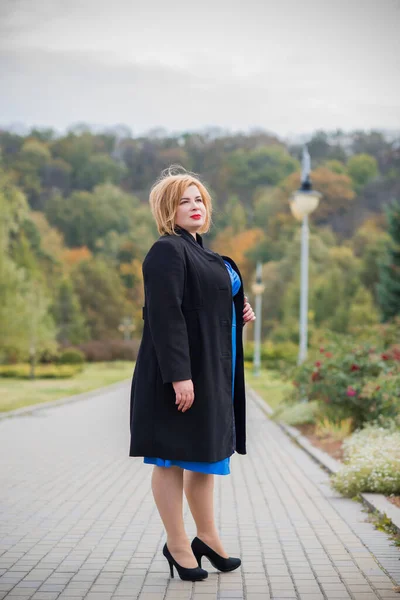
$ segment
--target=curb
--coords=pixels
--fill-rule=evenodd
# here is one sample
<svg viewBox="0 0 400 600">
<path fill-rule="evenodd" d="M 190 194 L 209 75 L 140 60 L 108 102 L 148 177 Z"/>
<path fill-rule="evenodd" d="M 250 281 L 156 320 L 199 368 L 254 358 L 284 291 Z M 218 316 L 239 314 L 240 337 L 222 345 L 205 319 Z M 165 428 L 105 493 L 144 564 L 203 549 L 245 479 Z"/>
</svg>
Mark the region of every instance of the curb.
<svg viewBox="0 0 400 600">
<path fill-rule="evenodd" d="M 337 473 L 342 467 L 341 463 L 333 458 L 325 452 L 312 445 L 310 441 L 295 428 L 288 425 L 280 421 L 276 421 L 277 425 L 293 440 L 299 444 L 306 453 L 310 456 L 321 466 L 327 470 L 331 474 Z M 373 493 L 361 493 L 360 495 L 363 503 L 369 510 L 378 512 L 380 516 L 385 517 L 390 519 L 395 529 L 400 533 L 400 509 L 387 500 L 383 494 Z M 252 388 L 248 388 L 252 398 L 262 411 L 270 418 L 274 411 Z"/>
<path fill-rule="evenodd" d="M 122 380 L 106 386 L 71 396 L 69 396 L 55 400 L 31 405 L 17 409 L 0 413 L 0 421 L 4 419 L 28 415 L 39 410 L 51 408 L 91 398 L 100 394 L 103 394 L 111 392 L 127 384 L 132 379 L 129 378 Z"/>
</svg>

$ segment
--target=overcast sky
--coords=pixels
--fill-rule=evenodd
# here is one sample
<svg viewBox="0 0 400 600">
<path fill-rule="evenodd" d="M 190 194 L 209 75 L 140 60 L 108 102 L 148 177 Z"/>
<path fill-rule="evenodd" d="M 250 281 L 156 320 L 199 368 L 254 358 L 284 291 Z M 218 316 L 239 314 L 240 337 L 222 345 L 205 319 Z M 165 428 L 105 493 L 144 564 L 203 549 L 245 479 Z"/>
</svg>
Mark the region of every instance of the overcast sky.
<svg viewBox="0 0 400 600">
<path fill-rule="evenodd" d="M 31 126 L 51 126 L 61 131 L 77 121 L 106 126 L 124 122 L 135 135 L 159 126 L 171 131 L 217 126 L 235 131 L 261 127 L 282 136 L 310 132 L 316 129 L 400 128 L 400 0 L 166 0 L 0 0 L 0 126 L 18 122 Z"/>
</svg>

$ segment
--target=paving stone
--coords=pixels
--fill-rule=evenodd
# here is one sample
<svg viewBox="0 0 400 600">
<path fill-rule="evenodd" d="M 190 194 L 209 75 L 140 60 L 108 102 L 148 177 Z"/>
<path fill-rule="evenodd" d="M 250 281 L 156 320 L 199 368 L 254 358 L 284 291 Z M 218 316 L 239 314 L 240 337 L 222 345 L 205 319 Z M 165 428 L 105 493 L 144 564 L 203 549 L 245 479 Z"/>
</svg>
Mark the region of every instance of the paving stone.
<svg viewBox="0 0 400 600">
<path fill-rule="evenodd" d="M 266 600 L 332 600 L 350 597 L 354 600 L 399 600 L 400 596 L 392 590 L 395 581 L 400 586 L 399 552 L 385 533 L 374 530 L 360 504 L 342 497 L 330 487 L 329 476 L 282 432 L 274 422 L 268 420 L 248 391 L 248 456 L 232 456 L 232 476 L 215 478 L 216 516 L 222 540 L 231 556 L 242 556 L 242 568 L 230 573 L 220 573 L 204 558 L 204 565 L 210 573 L 206 581 L 193 583 L 170 578 L 168 564 L 161 552 L 165 536 L 151 493 L 151 468 L 139 458 L 128 458 L 129 384 L 114 391 L 102 392 L 84 401 L 42 410 L 27 416 L 0 421 L 0 455 L 7 455 L 7 467 L 0 466 L 0 599 L 49 600 Z M 185 499 L 184 514 L 188 535 L 194 537 L 195 527 Z M 9 509 L 2 511 L 3 500 Z M 390 577 L 381 569 L 381 563 Z"/>
</svg>

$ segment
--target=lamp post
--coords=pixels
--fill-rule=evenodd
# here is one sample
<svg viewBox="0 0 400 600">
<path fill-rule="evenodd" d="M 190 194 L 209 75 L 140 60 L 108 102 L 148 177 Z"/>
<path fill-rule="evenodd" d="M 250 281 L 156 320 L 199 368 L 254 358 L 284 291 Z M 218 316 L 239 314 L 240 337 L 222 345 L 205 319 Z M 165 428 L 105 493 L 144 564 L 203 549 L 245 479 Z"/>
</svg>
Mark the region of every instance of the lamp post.
<svg viewBox="0 0 400 600">
<path fill-rule="evenodd" d="M 255 297 L 255 313 L 258 318 L 254 321 L 254 352 L 253 369 L 254 375 L 258 376 L 260 374 L 261 362 L 261 327 L 262 317 L 261 313 L 262 301 L 262 295 L 266 286 L 262 282 L 262 266 L 261 262 L 257 262 L 256 271 L 256 279 L 252 286 L 252 291 Z"/>
<path fill-rule="evenodd" d="M 312 185 L 310 179 L 310 156 L 306 145 L 304 146 L 302 160 L 302 181 L 300 189 L 293 193 L 290 200 L 290 206 L 292 213 L 297 220 L 302 221 L 301 250 L 301 279 L 300 302 L 299 344 L 298 364 L 301 364 L 307 357 L 308 333 L 308 277 L 309 255 L 309 234 L 308 215 L 312 213 L 317 207 L 322 194 L 316 191 L 312 190 Z"/>
</svg>

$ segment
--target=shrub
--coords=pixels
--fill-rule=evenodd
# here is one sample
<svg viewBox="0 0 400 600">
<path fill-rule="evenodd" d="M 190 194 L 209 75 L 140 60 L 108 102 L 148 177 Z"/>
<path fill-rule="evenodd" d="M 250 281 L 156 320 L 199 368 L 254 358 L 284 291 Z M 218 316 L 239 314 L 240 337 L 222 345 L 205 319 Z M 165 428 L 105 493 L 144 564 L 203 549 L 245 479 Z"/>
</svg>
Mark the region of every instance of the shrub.
<svg viewBox="0 0 400 600">
<path fill-rule="evenodd" d="M 315 434 L 317 437 L 322 439 L 327 437 L 331 438 L 335 440 L 341 441 L 349 437 L 353 429 L 353 423 L 352 418 L 344 419 L 337 421 L 332 420 L 327 417 L 324 417 L 316 423 Z"/>
<path fill-rule="evenodd" d="M 53 379 L 63 378 L 67 378 L 75 376 L 83 370 L 83 365 L 56 365 L 38 364 L 35 368 L 35 378 L 40 379 L 55 378 Z M 14 365 L 0 365 L 0 377 L 24 379 L 29 379 L 31 370 L 29 364 L 16 364 Z"/>
<path fill-rule="evenodd" d="M 291 400 L 297 401 L 306 396 L 310 400 L 319 400 L 325 404 L 325 414 L 337 420 L 352 417 L 356 428 L 364 423 L 375 420 L 379 415 L 394 417 L 398 412 L 400 405 L 400 363 L 395 350 L 383 352 L 367 344 L 356 346 L 351 338 L 339 343 L 321 346 L 316 357 L 293 370 L 290 375 L 295 384 L 291 394 Z"/>
<path fill-rule="evenodd" d="M 296 363 L 298 351 L 298 347 L 291 342 L 285 342 L 275 343 L 268 341 L 261 344 L 261 359 L 263 367 L 269 369 L 280 369 Z M 244 349 L 244 361 L 253 362 L 254 356 L 254 342 L 247 342 Z"/>
<path fill-rule="evenodd" d="M 311 402 L 302 402 L 289 406 L 284 406 L 280 407 L 274 412 L 273 417 L 275 420 L 279 420 L 289 425 L 314 424 L 320 413 L 320 405 L 316 400 Z"/>
<path fill-rule="evenodd" d="M 282 342 L 278 343 L 266 342 L 263 346 L 263 359 L 266 367 L 271 369 L 278 368 L 283 368 L 289 364 L 292 365 L 296 364 L 298 353 L 298 346 L 291 342 Z"/>
<path fill-rule="evenodd" d="M 85 360 L 84 354 L 80 350 L 73 348 L 67 348 L 62 351 L 59 356 L 57 362 L 60 364 L 83 364 Z"/>
<path fill-rule="evenodd" d="M 78 347 L 83 353 L 87 361 L 92 362 L 104 362 L 116 360 L 127 360 L 132 361 L 136 360 L 138 353 L 140 342 L 137 338 L 132 340 L 109 340 L 93 341 L 82 343 Z"/>
<path fill-rule="evenodd" d="M 350 497 L 362 492 L 373 492 L 387 494 L 400 494 L 400 431 L 389 430 L 379 427 L 370 425 L 354 434 L 343 443 L 345 465 L 339 472 L 332 476 L 332 483 L 336 490 Z"/>
</svg>

